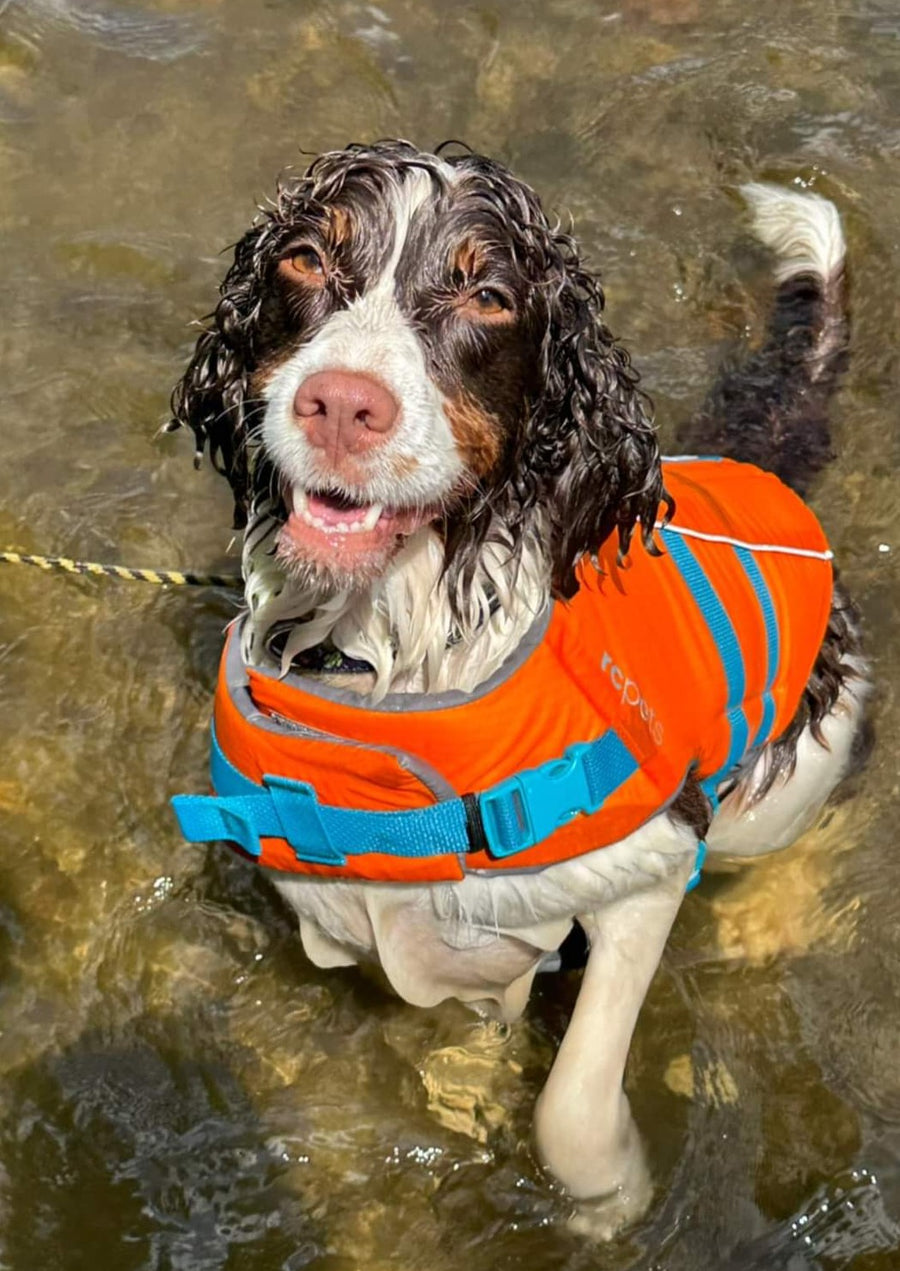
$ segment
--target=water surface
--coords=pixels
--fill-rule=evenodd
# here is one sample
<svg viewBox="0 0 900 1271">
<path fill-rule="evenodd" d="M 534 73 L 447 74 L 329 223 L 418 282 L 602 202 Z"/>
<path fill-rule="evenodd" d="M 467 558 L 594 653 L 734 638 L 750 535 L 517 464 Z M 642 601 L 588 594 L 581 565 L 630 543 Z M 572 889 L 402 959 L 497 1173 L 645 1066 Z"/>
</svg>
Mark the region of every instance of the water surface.
<svg viewBox="0 0 900 1271">
<path fill-rule="evenodd" d="M 429 146 L 453 136 L 511 163 L 576 230 L 607 283 L 612 327 L 628 339 L 668 438 L 699 400 L 721 355 L 759 334 L 770 294 L 763 256 L 750 244 L 733 187 L 752 177 L 810 186 L 834 198 L 845 217 L 852 261 L 854 356 L 834 413 L 837 459 L 813 493 L 865 622 L 877 680 L 877 751 L 850 793 L 799 846 L 737 879 L 708 880 L 686 902 L 639 1026 L 627 1080 L 659 1185 L 647 1220 L 605 1249 L 591 1248 L 565 1228 L 565 1207 L 528 1154 L 530 1112 L 578 987 L 574 976 L 542 981 L 526 1018 L 507 1033 L 481 1025 L 454 1004 L 427 1013 L 406 1008 L 354 973 L 319 973 L 306 964 L 290 919 L 249 867 L 181 843 L 166 799 L 205 783 L 206 728 L 222 629 L 234 610 L 231 597 L 48 576 L 7 566 L 0 575 L 0 808 L 0 1267 L 128 1271 L 316 1271 L 571 1269 L 885 1271 L 900 1265 L 900 1129 L 898 803 L 898 386 L 896 326 L 900 192 L 900 17 L 890 0 L 739 3 L 735 0 L 500 0 L 477 4 L 387 0 L 377 6 L 336 0 L 163 0 L 153 7 L 75 0 L 0 4 L 1 546 L 139 565 L 231 569 L 228 491 L 212 471 L 193 472 L 188 437 L 159 438 L 170 388 L 192 343 L 189 322 L 210 310 L 224 246 L 238 236 L 280 172 L 321 148 L 397 134 Z"/>
</svg>

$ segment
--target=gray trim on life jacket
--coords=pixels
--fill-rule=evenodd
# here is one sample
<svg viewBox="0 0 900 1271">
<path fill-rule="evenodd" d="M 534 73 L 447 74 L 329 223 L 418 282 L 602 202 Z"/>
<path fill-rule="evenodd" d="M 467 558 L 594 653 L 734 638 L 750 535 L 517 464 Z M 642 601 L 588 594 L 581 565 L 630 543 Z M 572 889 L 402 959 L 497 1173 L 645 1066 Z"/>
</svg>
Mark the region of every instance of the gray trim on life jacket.
<svg viewBox="0 0 900 1271">
<path fill-rule="evenodd" d="M 360 742 L 314 728 L 276 713 L 266 714 L 257 707 L 250 692 L 246 666 L 241 653 L 240 629 L 235 629 L 228 643 L 225 667 L 225 676 L 229 695 L 239 713 L 254 726 L 275 734 L 298 736 L 347 747 L 381 752 L 394 758 L 400 766 L 411 773 L 440 801 L 459 797 L 448 781 L 435 769 L 418 756 L 391 746 Z M 302 677 L 294 676 L 294 681 L 305 691 L 308 686 Z"/>
<path fill-rule="evenodd" d="M 519 670 L 542 642 L 550 623 L 554 608 L 552 601 L 546 605 L 515 649 L 491 676 L 471 691 L 451 690 L 435 693 L 389 693 L 381 701 L 374 703 L 352 690 L 333 687 L 320 680 L 290 672 L 284 675 L 274 669 L 256 665 L 252 669 L 256 672 L 328 701 L 361 710 L 393 714 L 408 711 L 429 711 L 444 710 L 466 705 L 488 695 Z M 244 615 L 238 622 L 233 643 L 240 640 L 240 630 L 247 619 Z"/>
</svg>

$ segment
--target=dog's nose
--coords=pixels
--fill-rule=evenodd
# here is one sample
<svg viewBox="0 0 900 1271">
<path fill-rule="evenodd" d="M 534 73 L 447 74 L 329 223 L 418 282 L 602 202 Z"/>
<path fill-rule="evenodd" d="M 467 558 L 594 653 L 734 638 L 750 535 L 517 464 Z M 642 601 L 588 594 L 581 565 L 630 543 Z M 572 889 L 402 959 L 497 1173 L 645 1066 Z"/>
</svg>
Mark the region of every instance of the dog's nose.
<svg viewBox="0 0 900 1271">
<path fill-rule="evenodd" d="M 387 388 L 365 374 L 347 371 L 326 371 L 310 375 L 298 388 L 294 400 L 294 414 L 312 445 L 325 450 L 332 461 L 337 462 L 344 454 L 355 453 L 381 443 L 394 428 L 399 412 L 399 405 Z"/>
</svg>

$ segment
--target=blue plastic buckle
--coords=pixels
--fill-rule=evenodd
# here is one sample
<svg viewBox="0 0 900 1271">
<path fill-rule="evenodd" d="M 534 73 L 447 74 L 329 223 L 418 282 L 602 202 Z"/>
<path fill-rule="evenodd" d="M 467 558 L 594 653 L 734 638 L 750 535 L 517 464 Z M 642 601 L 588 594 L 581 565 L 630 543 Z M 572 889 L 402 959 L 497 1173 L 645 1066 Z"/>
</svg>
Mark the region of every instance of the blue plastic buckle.
<svg viewBox="0 0 900 1271">
<path fill-rule="evenodd" d="M 586 752 L 592 749 L 594 743 L 576 743 L 566 749 L 561 759 L 515 775 L 480 795 L 479 802 L 485 834 L 492 856 L 503 858 L 513 855 L 540 842 L 580 813 L 594 813 L 599 805 L 592 799 L 583 760 Z"/>
<path fill-rule="evenodd" d="M 299 861 L 344 867 L 347 858 L 331 842 L 322 819 L 315 790 L 310 784 L 273 775 L 264 775 L 263 782 L 269 793 L 278 818 L 282 825 L 285 839 L 293 849 Z"/>
</svg>

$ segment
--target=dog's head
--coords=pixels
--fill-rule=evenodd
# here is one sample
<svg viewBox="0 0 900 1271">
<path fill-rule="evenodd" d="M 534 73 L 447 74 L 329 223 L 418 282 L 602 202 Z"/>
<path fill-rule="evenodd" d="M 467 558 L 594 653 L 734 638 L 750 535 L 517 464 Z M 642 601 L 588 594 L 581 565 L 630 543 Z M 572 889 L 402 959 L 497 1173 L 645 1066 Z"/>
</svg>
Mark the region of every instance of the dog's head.
<svg viewBox="0 0 900 1271">
<path fill-rule="evenodd" d="M 655 435 L 627 355 L 601 322 L 603 294 L 598 282 L 581 267 L 573 240 L 551 227 L 534 192 L 494 161 L 470 154 L 441 156 L 421 152 L 407 142 L 390 141 L 322 155 L 300 179 L 280 185 L 276 199 L 238 243 L 214 314 L 173 397 L 174 420 L 190 427 L 232 484 L 239 526 L 257 498 L 271 499 L 281 522 L 276 551 L 286 572 L 343 589 L 365 587 L 383 572 L 405 537 L 429 523 L 441 534 L 451 581 L 465 581 L 486 542 L 501 543 L 514 563 L 524 536 L 540 516 L 554 594 L 573 594 L 576 564 L 616 530 L 624 551 L 637 523 L 648 544 L 663 493 Z"/>
</svg>

